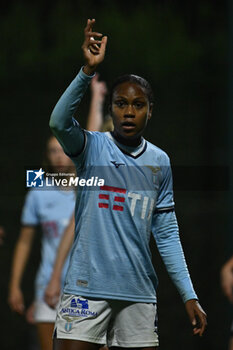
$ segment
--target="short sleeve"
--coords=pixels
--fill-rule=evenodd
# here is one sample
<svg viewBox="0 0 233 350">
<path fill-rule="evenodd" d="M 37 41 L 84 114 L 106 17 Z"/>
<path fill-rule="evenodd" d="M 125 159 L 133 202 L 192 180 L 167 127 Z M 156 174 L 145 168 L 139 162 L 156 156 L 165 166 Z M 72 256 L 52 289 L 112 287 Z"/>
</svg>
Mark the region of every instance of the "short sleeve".
<svg viewBox="0 0 233 350">
<path fill-rule="evenodd" d="M 26 197 L 22 212 L 21 219 L 21 224 L 24 225 L 31 225 L 33 226 L 39 224 L 38 208 L 38 204 L 37 199 L 36 192 L 35 190 L 31 190 L 27 193 Z"/>
<path fill-rule="evenodd" d="M 158 194 L 156 205 L 156 211 L 159 212 L 165 211 L 169 210 L 174 209 L 173 187 L 172 172 L 169 157 L 165 154 L 164 155 L 161 167 L 161 179 Z"/>
</svg>

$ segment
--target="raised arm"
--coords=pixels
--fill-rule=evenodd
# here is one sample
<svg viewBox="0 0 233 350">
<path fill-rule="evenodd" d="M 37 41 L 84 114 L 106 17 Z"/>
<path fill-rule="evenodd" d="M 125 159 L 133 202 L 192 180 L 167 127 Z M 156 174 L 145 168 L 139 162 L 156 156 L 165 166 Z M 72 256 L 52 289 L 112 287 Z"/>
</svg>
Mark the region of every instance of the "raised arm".
<svg viewBox="0 0 233 350">
<path fill-rule="evenodd" d="M 55 307 L 58 301 L 60 295 L 61 283 L 61 276 L 64 263 L 67 257 L 73 242 L 74 236 L 75 220 L 73 215 L 68 226 L 65 231 L 61 240 L 58 248 L 56 260 L 53 268 L 53 272 L 49 283 L 46 289 L 44 297 L 45 300 L 48 305 L 53 308 Z"/>
<path fill-rule="evenodd" d="M 98 79 L 99 75 L 97 73 L 92 80 L 90 85 L 91 89 L 91 99 L 89 112 L 88 116 L 86 129 L 90 131 L 100 131 L 103 123 L 103 107 L 105 98 L 107 91 L 106 83 L 103 81 L 99 81 Z"/>
<path fill-rule="evenodd" d="M 66 153 L 72 156 L 78 155 L 83 149 L 85 141 L 85 137 L 82 129 L 74 117 L 75 112 L 88 85 L 92 78 L 97 66 L 103 61 L 107 42 L 107 37 L 102 37 L 102 33 L 94 32 L 92 30 L 95 20 L 88 19 L 84 32 L 84 42 L 82 47 L 85 63 L 84 67 L 80 71 L 79 73 L 61 97 L 55 107 L 51 115 L 50 122 L 49 124 L 53 132 L 61 144 Z M 96 40 L 93 38 L 103 38 L 100 40 Z"/>
</svg>

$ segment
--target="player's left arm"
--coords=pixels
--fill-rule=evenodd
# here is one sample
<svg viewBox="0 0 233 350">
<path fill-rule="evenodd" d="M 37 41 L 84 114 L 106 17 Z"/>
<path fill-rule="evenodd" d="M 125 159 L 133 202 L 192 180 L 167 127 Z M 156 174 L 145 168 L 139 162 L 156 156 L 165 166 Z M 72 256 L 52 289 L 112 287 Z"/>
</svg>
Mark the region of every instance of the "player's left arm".
<svg viewBox="0 0 233 350">
<path fill-rule="evenodd" d="M 198 299 L 193 287 L 185 259 L 179 235 L 179 230 L 174 208 L 173 191 L 172 174 L 169 157 L 164 153 L 161 158 L 162 158 L 160 185 L 156 204 L 156 208 L 152 220 L 152 231 L 155 238 L 158 249 L 168 272 L 172 280 L 176 286 L 182 298 L 191 322 L 194 328 L 193 332 L 196 334 L 202 335 L 206 326 L 206 315 L 197 301 Z"/>
<path fill-rule="evenodd" d="M 197 296 L 194 290 L 187 266 L 179 236 L 178 226 L 174 210 L 155 213 L 153 217 L 153 232 L 159 252 L 162 258 L 168 272 L 173 282 L 176 286 L 182 298 L 191 323 L 193 327 L 193 333 L 202 336 L 205 330 L 207 324 L 206 315 L 199 303 Z"/>
</svg>

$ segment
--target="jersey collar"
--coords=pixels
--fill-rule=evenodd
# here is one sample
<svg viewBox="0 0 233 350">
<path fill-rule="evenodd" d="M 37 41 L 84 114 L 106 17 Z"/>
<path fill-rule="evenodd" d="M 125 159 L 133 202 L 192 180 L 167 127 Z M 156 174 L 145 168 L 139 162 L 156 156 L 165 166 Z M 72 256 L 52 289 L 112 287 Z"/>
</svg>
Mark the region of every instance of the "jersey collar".
<svg viewBox="0 0 233 350">
<path fill-rule="evenodd" d="M 142 155 L 145 151 L 147 147 L 147 143 L 145 139 L 142 136 L 142 141 L 139 146 L 135 147 L 132 147 L 124 145 L 118 142 L 113 136 L 110 132 L 105 132 L 106 136 L 114 142 L 121 151 L 129 156 L 134 157 L 132 158 L 137 158 Z"/>
</svg>

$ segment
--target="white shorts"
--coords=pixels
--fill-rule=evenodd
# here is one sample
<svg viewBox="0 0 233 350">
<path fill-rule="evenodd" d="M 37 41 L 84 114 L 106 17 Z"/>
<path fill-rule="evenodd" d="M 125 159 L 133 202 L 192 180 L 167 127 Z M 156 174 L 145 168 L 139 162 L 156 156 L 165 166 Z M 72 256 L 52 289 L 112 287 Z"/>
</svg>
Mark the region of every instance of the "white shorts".
<svg viewBox="0 0 233 350">
<path fill-rule="evenodd" d="M 58 309 L 54 332 L 54 337 L 58 339 L 64 339 L 79 340 L 99 344 L 107 344 L 108 347 L 114 346 L 123 347 L 150 347 L 158 346 L 157 319 L 157 309 L 156 304 L 150 303 L 143 303 L 114 300 L 102 300 L 90 298 L 89 299 L 68 294 L 64 294 L 61 299 Z"/>
<path fill-rule="evenodd" d="M 40 322 L 50 323 L 54 323 L 56 319 L 56 315 L 57 311 L 58 310 L 50 308 L 43 300 L 36 300 L 35 303 L 35 307 L 34 316 L 35 322 L 39 323 Z"/>
</svg>

